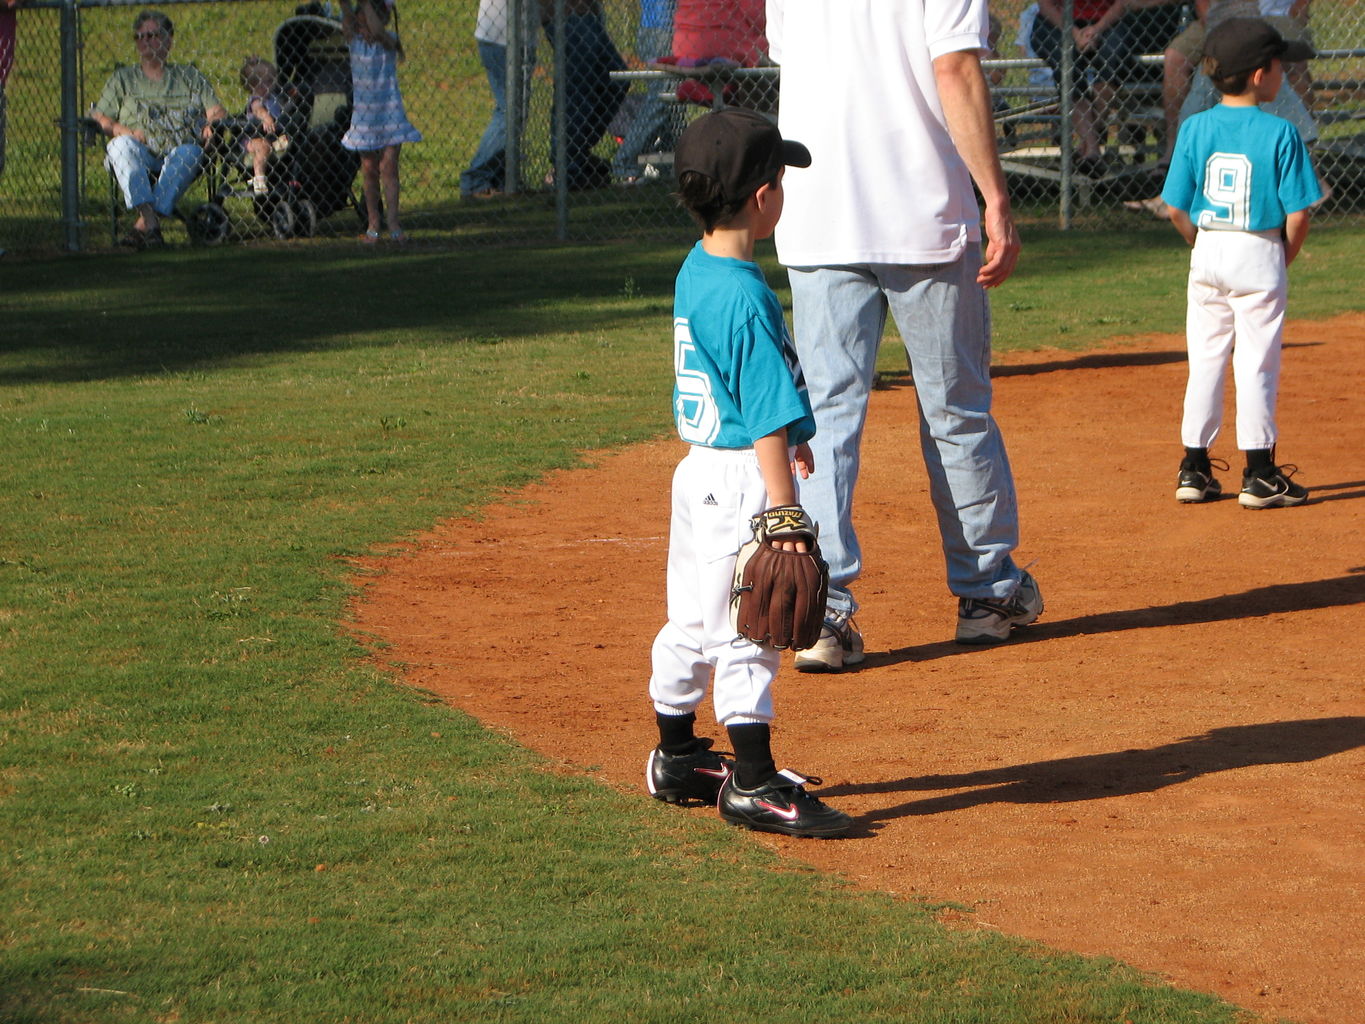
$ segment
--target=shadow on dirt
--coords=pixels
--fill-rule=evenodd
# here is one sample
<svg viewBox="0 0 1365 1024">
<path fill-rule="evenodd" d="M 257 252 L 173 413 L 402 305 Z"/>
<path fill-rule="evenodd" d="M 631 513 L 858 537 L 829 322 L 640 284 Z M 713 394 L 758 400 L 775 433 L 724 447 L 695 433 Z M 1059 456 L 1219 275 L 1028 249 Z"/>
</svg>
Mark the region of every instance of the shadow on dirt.
<svg viewBox="0 0 1365 1024">
<path fill-rule="evenodd" d="M 1365 575 L 1351 569 L 1352 574 L 1324 580 L 1272 585 L 1238 593 L 1144 608 L 1109 611 L 1056 621 L 1042 621 L 1014 633 L 1011 644 L 1031 643 L 1079 636 L 1120 632 L 1128 630 L 1193 625 L 1365 603 Z M 940 658 L 978 654 L 992 648 L 963 646 L 949 641 L 878 652 L 869 651 L 862 668 L 877 668 L 907 662 L 933 661 Z M 1351 491 L 1336 497 L 1351 497 Z"/>
<path fill-rule="evenodd" d="M 1351 716 L 1223 727 L 1148 749 L 1134 749 L 1030 763 L 961 774 L 913 776 L 889 781 L 831 786 L 819 791 L 821 797 L 951 790 L 961 791 L 905 801 L 858 817 L 864 826 L 892 819 L 949 812 L 994 803 L 1034 804 L 1085 801 L 1155 791 L 1212 773 L 1263 765 L 1300 763 L 1328 757 L 1365 745 L 1365 717 Z"/>
</svg>

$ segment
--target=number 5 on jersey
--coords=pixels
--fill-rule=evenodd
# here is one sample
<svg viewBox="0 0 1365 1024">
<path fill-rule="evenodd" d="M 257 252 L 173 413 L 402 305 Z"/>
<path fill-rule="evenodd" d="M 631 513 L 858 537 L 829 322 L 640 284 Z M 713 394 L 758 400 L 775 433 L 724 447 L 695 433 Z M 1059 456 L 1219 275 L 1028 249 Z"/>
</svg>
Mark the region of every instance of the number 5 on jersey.
<svg viewBox="0 0 1365 1024">
<path fill-rule="evenodd" d="M 680 437 L 688 443 L 710 445 L 718 435 L 720 428 L 720 415 L 713 395 L 712 380 L 698 356 L 687 318 L 676 318 L 675 323 L 675 373 L 677 392 L 675 403 L 675 416 Z"/>
</svg>

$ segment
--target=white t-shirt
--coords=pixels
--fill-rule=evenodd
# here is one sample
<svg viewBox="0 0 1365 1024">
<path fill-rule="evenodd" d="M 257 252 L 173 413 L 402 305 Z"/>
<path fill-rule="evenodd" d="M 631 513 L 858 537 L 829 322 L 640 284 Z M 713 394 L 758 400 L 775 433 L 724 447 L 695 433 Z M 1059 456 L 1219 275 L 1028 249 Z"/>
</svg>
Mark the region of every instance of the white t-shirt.
<svg viewBox="0 0 1365 1024">
<path fill-rule="evenodd" d="M 803 142 L 813 154 L 810 169 L 788 168 L 784 181 L 787 201 L 775 235 L 779 258 L 787 266 L 822 266 L 864 263 L 929 264 L 958 260 L 970 242 L 980 242 L 980 215 L 968 170 L 953 145 L 946 126 L 932 66 L 933 58 L 952 52 L 987 49 L 988 18 L 986 0 L 767 0 L 767 30 L 771 56 L 781 65 L 780 127 L 784 137 Z"/>
<path fill-rule="evenodd" d="M 477 41 L 498 45 L 506 46 L 508 41 L 508 8 L 511 0 L 480 0 L 474 35 Z"/>
</svg>

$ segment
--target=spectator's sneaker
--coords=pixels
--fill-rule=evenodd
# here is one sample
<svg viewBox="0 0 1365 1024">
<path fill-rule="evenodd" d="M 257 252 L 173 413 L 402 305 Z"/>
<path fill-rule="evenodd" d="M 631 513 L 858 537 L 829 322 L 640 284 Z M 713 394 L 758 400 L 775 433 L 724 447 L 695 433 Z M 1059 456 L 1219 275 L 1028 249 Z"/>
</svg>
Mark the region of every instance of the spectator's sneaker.
<svg viewBox="0 0 1365 1024">
<path fill-rule="evenodd" d="M 1036 580 L 1026 571 L 1022 571 L 1019 588 L 1014 595 L 1006 600 L 960 598 L 956 634 L 956 641 L 961 644 L 991 644 L 1008 640 L 1012 629 L 1032 624 L 1044 611 L 1044 602 Z"/>
<path fill-rule="evenodd" d="M 754 830 L 806 837 L 830 837 L 842 834 L 852 826 L 852 819 L 846 814 L 828 806 L 804 790 L 804 783 L 820 785 L 822 780 L 816 777 L 804 777 L 789 770 L 782 770 L 763 784 L 751 790 L 740 788 L 733 776 L 726 780 L 719 795 L 718 808 L 725 821 Z"/>
<path fill-rule="evenodd" d="M 864 661 L 864 640 L 850 617 L 838 623 L 826 619 L 819 639 L 813 647 L 795 653 L 794 665 L 796 670 L 809 673 L 824 672 L 837 672 L 848 666 L 856 665 Z"/>
<path fill-rule="evenodd" d="M 1239 504 L 1244 508 L 1258 509 L 1286 507 L 1304 504 L 1308 498 L 1308 490 L 1290 479 L 1297 470 L 1296 465 L 1273 466 L 1268 476 L 1244 474 L 1242 489 L 1239 495 Z"/>
<path fill-rule="evenodd" d="M 1205 460 L 1197 462 L 1183 459 L 1180 468 L 1175 496 L 1177 501 L 1183 503 L 1199 503 L 1217 500 L 1222 494 L 1221 483 L 1211 474 L 1214 467 L 1224 470 L 1228 469 L 1227 463 L 1220 460 Z"/>
<path fill-rule="evenodd" d="M 700 802 L 715 804 L 722 785 L 732 772 L 734 763 L 709 749 L 714 741 L 708 738 L 699 738 L 694 752 L 683 755 L 673 755 L 656 748 L 649 755 L 646 766 L 646 786 L 655 799 L 671 803 Z"/>
</svg>

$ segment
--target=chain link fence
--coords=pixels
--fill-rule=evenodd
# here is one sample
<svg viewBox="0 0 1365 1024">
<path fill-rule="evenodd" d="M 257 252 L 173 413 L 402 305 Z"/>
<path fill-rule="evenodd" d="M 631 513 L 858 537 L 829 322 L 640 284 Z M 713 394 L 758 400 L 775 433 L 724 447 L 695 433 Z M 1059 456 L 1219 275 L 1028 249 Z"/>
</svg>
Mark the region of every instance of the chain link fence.
<svg viewBox="0 0 1365 1024">
<path fill-rule="evenodd" d="M 395 24 L 405 54 L 396 69 L 407 116 L 424 138 L 402 146 L 400 168 L 402 225 L 412 235 L 460 244 L 625 239 L 643 234 L 688 236 L 693 228 L 670 199 L 672 142 L 685 123 L 716 104 L 735 103 L 775 112 L 778 71 L 766 62 L 762 0 L 401 0 Z M 183 0 L 155 5 L 175 21 L 167 61 L 198 69 L 229 116 L 208 141 L 200 172 L 165 228 L 170 243 L 355 236 L 365 229 L 364 173 L 343 139 L 353 112 L 349 56 L 339 11 L 328 2 L 299 6 L 297 0 Z M 1163 155 L 1182 114 L 1212 100 L 1198 70 L 1193 5 L 1127 0 L 1128 14 L 1106 30 L 1101 45 L 1080 55 L 1048 20 L 1048 12 L 1103 10 L 1107 0 L 1004 0 L 992 6 L 994 54 L 988 62 L 1001 154 L 1022 221 L 1113 229 L 1157 213 L 1147 202 L 1159 192 Z M 6 157 L 0 179 L 0 246 L 15 250 L 111 248 L 135 223 L 104 160 L 110 140 L 93 117 L 112 76 L 140 65 L 135 23 L 146 5 L 109 0 L 20 0 L 12 70 L 6 83 Z M 1299 103 L 1301 127 L 1332 197 L 1315 214 L 1319 221 L 1357 216 L 1365 193 L 1365 14 L 1354 0 L 1318 0 L 1283 29 L 1309 32 L 1320 56 L 1291 74 L 1282 95 Z M 248 56 L 273 64 L 279 117 L 272 132 L 245 116 L 255 77 L 242 74 Z M 202 104 L 174 112 L 193 142 L 208 111 Z M 268 149 L 265 193 L 255 173 L 253 139 Z M 1214 0 L 1213 12 L 1243 13 L 1257 0 Z"/>
</svg>

